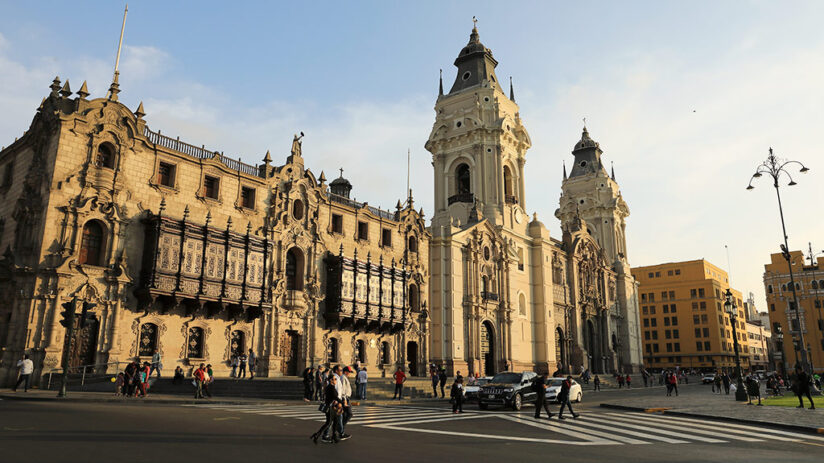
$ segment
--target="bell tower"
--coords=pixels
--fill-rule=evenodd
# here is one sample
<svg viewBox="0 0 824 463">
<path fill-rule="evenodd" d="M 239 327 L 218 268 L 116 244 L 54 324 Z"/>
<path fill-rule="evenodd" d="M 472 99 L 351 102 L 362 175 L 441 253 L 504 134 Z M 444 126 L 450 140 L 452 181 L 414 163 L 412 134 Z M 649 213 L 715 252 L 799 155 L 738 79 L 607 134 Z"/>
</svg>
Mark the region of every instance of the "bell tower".
<svg viewBox="0 0 824 463">
<path fill-rule="evenodd" d="M 449 93 L 444 94 L 442 76 L 438 98 L 435 105 L 436 119 L 425 148 L 432 153 L 435 190 L 435 211 L 432 222 L 434 230 L 451 226 L 463 227 L 469 222 L 485 218 L 498 226 L 511 227 L 516 216 L 518 224 L 526 217 L 524 199 L 524 174 L 525 154 L 531 143 L 528 133 L 523 125 L 510 83 L 510 96 L 506 95 L 494 71 L 498 63 L 491 51 L 480 42 L 477 28 L 473 27 L 468 43 L 460 52 L 454 63 L 458 71 Z"/>
</svg>

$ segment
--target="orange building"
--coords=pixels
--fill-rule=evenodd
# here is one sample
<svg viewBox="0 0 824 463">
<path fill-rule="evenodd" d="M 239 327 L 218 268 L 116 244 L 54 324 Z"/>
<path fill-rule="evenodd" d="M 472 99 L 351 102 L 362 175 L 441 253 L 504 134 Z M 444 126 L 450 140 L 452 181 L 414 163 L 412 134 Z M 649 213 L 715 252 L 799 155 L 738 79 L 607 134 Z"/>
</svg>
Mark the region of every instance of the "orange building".
<svg viewBox="0 0 824 463">
<path fill-rule="evenodd" d="M 792 251 L 791 258 L 797 297 L 800 307 L 799 316 L 804 337 L 813 369 L 817 372 L 824 372 L 824 320 L 822 316 L 824 300 L 824 258 L 818 258 L 814 265 L 805 261 L 805 257 L 801 251 Z M 782 357 L 776 359 L 787 371 L 791 370 L 799 359 L 796 354 L 793 339 L 797 337 L 799 327 L 796 319 L 795 306 L 787 263 L 781 253 L 773 253 L 771 257 L 771 262 L 765 265 L 764 282 L 771 327 L 774 337 L 779 325 L 784 336 L 782 349 L 778 354 Z"/>
<path fill-rule="evenodd" d="M 729 277 L 725 271 L 703 259 L 697 260 L 632 268 L 632 274 L 639 283 L 641 328 L 644 346 L 644 363 L 647 368 L 672 368 L 731 369 L 735 364 L 731 321 L 724 309 L 724 295 L 729 285 Z M 749 350 L 744 308 L 741 291 L 732 289 L 738 313 L 737 326 L 742 370 L 749 368 Z"/>
</svg>

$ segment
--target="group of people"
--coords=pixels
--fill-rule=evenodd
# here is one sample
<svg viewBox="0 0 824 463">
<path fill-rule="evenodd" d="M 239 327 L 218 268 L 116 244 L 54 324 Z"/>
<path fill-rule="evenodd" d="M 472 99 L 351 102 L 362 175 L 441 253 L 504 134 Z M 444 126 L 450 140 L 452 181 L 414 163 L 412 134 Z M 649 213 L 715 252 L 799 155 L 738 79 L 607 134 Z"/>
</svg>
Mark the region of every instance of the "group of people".
<svg viewBox="0 0 824 463">
<path fill-rule="evenodd" d="M 248 355 L 242 352 L 241 355 L 233 354 L 230 359 L 231 372 L 230 375 L 233 378 L 245 378 L 248 366 L 249 378 L 251 381 L 254 377 L 256 366 L 256 357 L 252 349 L 250 347 Z"/>
<path fill-rule="evenodd" d="M 532 385 L 532 389 L 536 394 L 535 409 L 535 413 L 534 417 L 537 419 L 541 417 L 542 408 L 547 414 L 547 420 L 554 416 L 548 407 L 546 399 L 547 379 L 547 374 L 541 374 L 535 380 Z M 558 414 L 558 419 L 566 419 L 563 415 L 565 407 L 574 418 L 578 418 L 579 414 L 573 411 L 570 398 L 570 391 L 572 384 L 572 376 L 567 376 L 562 383 L 559 391 L 557 395 L 557 399 L 561 405 Z M 596 374 L 595 378 L 600 384 L 600 380 Z"/>
<path fill-rule="evenodd" d="M 327 443 L 334 443 L 351 438 L 345 431 L 346 426 L 352 417 L 352 392 L 350 376 L 355 370 L 348 366 L 342 367 L 337 365 L 325 371 L 322 365 L 317 370 L 311 366 L 304 371 L 304 385 L 319 380 L 318 387 L 305 391 L 306 395 L 304 398 L 318 399 L 320 403 L 319 410 L 326 415 L 326 420 L 317 432 L 311 435 L 310 439 L 316 444 L 320 441 Z M 365 371 L 365 367 L 357 373 Z M 363 392 L 365 398 L 365 385 Z"/>
<path fill-rule="evenodd" d="M 145 360 L 141 366 L 137 360 L 132 360 L 125 368 L 123 372 L 119 373 L 115 379 L 115 395 L 126 397 L 146 397 L 150 386 L 150 379 L 152 371 L 152 364 Z M 157 368 L 158 376 L 160 370 Z"/>
<path fill-rule="evenodd" d="M 317 367 L 310 366 L 303 371 L 304 401 L 308 402 L 315 401 L 323 402 L 329 377 L 333 374 L 334 369 L 325 368 L 322 364 Z M 353 367 L 345 367 L 355 374 L 354 380 L 355 384 L 355 398 L 366 401 L 367 397 L 368 371 L 366 367 L 358 364 Z M 405 375 L 399 367 L 394 376 L 397 382 L 399 375 L 403 379 L 400 381 L 401 387 L 406 378 Z M 396 384 L 396 398 L 398 395 L 398 388 Z"/>
</svg>

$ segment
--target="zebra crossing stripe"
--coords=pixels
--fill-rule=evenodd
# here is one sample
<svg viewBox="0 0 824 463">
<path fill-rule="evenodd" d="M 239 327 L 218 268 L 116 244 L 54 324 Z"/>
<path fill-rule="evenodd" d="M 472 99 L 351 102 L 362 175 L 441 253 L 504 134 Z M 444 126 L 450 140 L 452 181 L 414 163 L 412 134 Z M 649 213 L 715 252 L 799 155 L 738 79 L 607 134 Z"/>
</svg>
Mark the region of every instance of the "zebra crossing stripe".
<svg viewBox="0 0 824 463">
<path fill-rule="evenodd" d="M 611 436 L 601 432 L 597 431 L 575 429 L 550 422 L 542 423 L 525 418 L 509 415 L 501 415 L 498 417 L 519 423 L 543 428 L 559 434 L 569 436 L 577 440 L 582 440 L 603 445 L 620 445 L 619 439 L 615 439 Z M 625 440 L 634 440 L 629 438 L 622 438 Z M 637 441 L 637 443 L 646 443 L 642 441 Z M 575 441 L 567 441 L 571 443 Z"/>
<path fill-rule="evenodd" d="M 620 423 L 615 423 L 622 427 L 627 427 L 637 429 L 648 432 L 672 436 L 678 438 L 687 438 L 701 442 L 714 443 L 722 443 L 726 441 L 720 439 L 703 437 L 691 434 L 689 435 L 683 432 L 676 432 L 659 429 L 650 429 L 649 426 L 644 426 L 636 424 L 635 417 L 628 418 L 618 415 L 620 416 L 610 416 L 611 419 Z M 706 434 L 706 432 L 702 432 L 699 434 Z"/>
<path fill-rule="evenodd" d="M 542 420 L 534 418 L 522 417 L 516 417 L 520 423 L 531 426 L 549 430 L 558 433 L 560 429 L 567 430 L 577 430 L 569 435 L 580 437 L 582 434 L 600 437 L 609 440 L 629 444 L 649 444 L 650 442 L 617 435 L 614 433 L 607 433 L 595 430 L 587 429 L 582 429 L 581 424 L 577 421 L 570 423 L 553 422 L 548 420 Z M 682 441 L 676 441 L 679 443 L 686 443 Z"/>
<path fill-rule="evenodd" d="M 824 441 L 824 438 L 805 434 L 762 427 L 755 427 L 747 425 L 742 425 L 725 422 L 700 420 L 692 418 L 671 416 L 672 415 L 663 415 L 658 419 L 673 421 L 678 423 L 691 424 L 689 425 L 703 424 L 707 425 L 716 423 L 722 425 L 724 432 L 733 432 L 741 434 L 753 434 L 757 432 L 760 438 L 772 439 L 784 441 L 809 439 L 814 440 Z M 633 417 L 637 414 L 632 413 Z"/>
<path fill-rule="evenodd" d="M 434 413 L 423 415 L 417 415 L 406 417 L 387 417 L 365 418 L 360 419 L 354 418 L 348 422 L 351 424 L 359 424 L 363 425 L 379 423 L 393 424 L 397 424 L 401 423 L 406 424 L 442 421 L 448 421 L 460 419 L 479 418 L 483 416 L 479 415 L 452 415 L 450 411 L 449 416 L 448 416 L 443 412 L 439 413 Z"/>
<path fill-rule="evenodd" d="M 600 445 L 614 443 L 610 441 L 573 441 L 553 439 L 533 438 L 514 436 L 503 436 L 487 434 L 481 434 L 451 431 L 446 431 L 430 429 L 411 428 L 407 428 L 399 426 L 385 425 L 373 425 L 369 427 L 410 432 L 408 431 L 453 436 L 503 440 L 543 443 L 552 444 L 581 445 L 581 446 L 590 445 Z M 485 415 L 477 415 L 476 418 Z"/>
<path fill-rule="evenodd" d="M 590 421 L 589 417 L 582 417 L 573 422 L 575 426 L 593 427 L 606 430 L 614 433 L 619 432 L 622 434 L 634 436 L 656 441 L 673 444 L 679 444 L 688 443 L 688 441 L 666 437 L 648 433 L 626 429 L 618 429 L 614 426 Z"/>
<path fill-rule="evenodd" d="M 713 436 L 715 437 L 719 437 L 719 430 L 708 426 L 695 425 L 690 427 L 688 431 L 689 433 Z M 643 423 L 660 424 L 672 424 L 662 420 L 646 416 L 634 416 L 634 417 L 627 418 L 631 420 L 637 420 Z M 762 439 L 743 436 L 730 434 L 723 434 L 724 439 L 737 440 L 747 442 L 761 442 Z M 616 414 L 608 414 L 613 416 Z"/>
</svg>

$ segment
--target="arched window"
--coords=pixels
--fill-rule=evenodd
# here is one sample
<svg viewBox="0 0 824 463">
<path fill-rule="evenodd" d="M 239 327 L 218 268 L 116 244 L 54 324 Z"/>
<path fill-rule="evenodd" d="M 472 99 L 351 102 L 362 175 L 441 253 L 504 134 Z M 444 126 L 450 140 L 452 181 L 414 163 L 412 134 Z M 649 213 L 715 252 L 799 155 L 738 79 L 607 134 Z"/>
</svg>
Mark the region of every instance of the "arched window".
<svg viewBox="0 0 824 463">
<path fill-rule="evenodd" d="M 295 200 L 293 203 L 292 211 L 294 219 L 297 220 L 302 220 L 304 212 L 304 208 L 303 203 L 301 200 Z"/>
<path fill-rule="evenodd" d="M 456 170 L 456 194 L 467 194 L 471 193 L 470 167 L 466 164 L 460 164 Z"/>
<path fill-rule="evenodd" d="M 285 272 L 286 276 L 286 289 L 299 291 L 303 290 L 303 269 L 304 265 L 303 258 L 303 254 L 298 248 L 293 248 L 287 251 Z"/>
<path fill-rule="evenodd" d="M 481 284 L 482 295 L 485 297 L 486 293 L 489 291 L 488 278 L 485 274 L 484 276 L 483 274 Z"/>
<path fill-rule="evenodd" d="M 198 358 L 196 359 L 204 358 L 204 333 L 202 328 L 198 327 L 192 327 L 188 329 L 187 350 L 187 358 Z"/>
<path fill-rule="evenodd" d="M 335 338 L 330 338 L 327 343 L 327 359 L 328 363 L 338 363 L 338 340 Z"/>
<path fill-rule="evenodd" d="M 366 346 L 365 341 L 361 340 L 356 340 L 356 359 L 362 364 L 366 364 Z"/>
<path fill-rule="evenodd" d="M 514 190 L 513 177 L 509 166 L 503 166 L 503 178 L 504 188 L 505 202 L 513 204 L 517 202 Z"/>
<path fill-rule="evenodd" d="M 787 289 L 786 284 L 782 284 L 781 289 L 783 290 L 781 291 L 786 291 Z"/>
<path fill-rule="evenodd" d="M 414 252 L 417 253 L 418 251 L 418 242 L 416 237 L 414 236 L 410 236 L 409 241 L 408 248 L 410 252 Z"/>
<path fill-rule="evenodd" d="M 384 341 L 381 343 L 380 358 L 380 364 L 385 365 L 391 363 L 390 346 L 388 342 Z"/>
<path fill-rule="evenodd" d="M 408 291 L 408 297 L 409 307 L 412 312 L 419 312 L 420 309 L 419 304 L 419 298 L 418 289 L 415 284 L 410 284 Z"/>
<path fill-rule="evenodd" d="M 79 258 L 79 263 L 97 266 L 101 266 L 105 247 L 104 227 L 99 221 L 93 220 L 86 223 L 83 228 Z"/>
<path fill-rule="evenodd" d="M 526 310 L 526 300 L 525 296 L 522 292 L 519 296 L 519 311 L 520 315 L 526 315 L 527 311 Z"/>
<path fill-rule="evenodd" d="M 158 328 L 156 324 L 152 323 L 143 323 L 140 328 L 140 334 L 138 350 L 138 355 L 142 357 L 149 357 L 153 355 L 156 348 L 157 350 L 158 334 Z"/>
<path fill-rule="evenodd" d="M 234 330 L 231 334 L 230 346 L 231 356 L 238 356 L 242 355 L 245 351 L 245 332 L 238 330 Z"/>
<path fill-rule="evenodd" d="M 98 146 L 97 155 L 95 161 L 95 165 L 98 167 L 113 169 L 114 167 L 114 162 L 115 152 L 114 148 L 111 144 L 107 143 L 103 143 Z"/>
<path fill-rule="evenodd" d="M 769 292 L 767 293 L 772 293 L 773 291 L 772 285 L 768 285 L 767 291 Z"/>
<path fill-rule="evenodd" d="M 801 288 L 800 283 L 796 282 L 795 285 L 796 290 L 800 290 Z"/>
<path fill-rule="evenodd" d="M 818 289 L 818 284 L 816 280 L 812 280 L 812 281 L 811 285 L 812 289 Z"/>
</svg>

